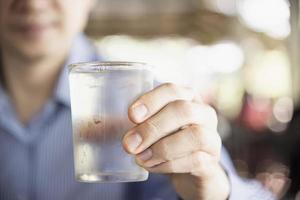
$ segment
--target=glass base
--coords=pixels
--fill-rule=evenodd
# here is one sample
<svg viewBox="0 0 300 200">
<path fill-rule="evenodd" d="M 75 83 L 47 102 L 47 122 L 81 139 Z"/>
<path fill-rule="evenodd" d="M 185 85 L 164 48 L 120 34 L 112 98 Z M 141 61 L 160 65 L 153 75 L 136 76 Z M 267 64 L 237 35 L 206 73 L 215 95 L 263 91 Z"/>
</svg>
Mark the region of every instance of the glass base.
<svg viewBox="0 0 300 200">
<path fill-rule="evenodd" d="M 144 181 L 148 179 L 148 173 L 141 173 L 137 174 L 133 173 L 109 173 L 89 174 L 83 173 L 81 174 L 77 174 L 76 176 L 76 180 L 80 182 L 92 183 L 96 182 L 95 183 L 99 182 L 100 183 L 104 183 L 123 182 L 137 182 Z"/>
</svg>

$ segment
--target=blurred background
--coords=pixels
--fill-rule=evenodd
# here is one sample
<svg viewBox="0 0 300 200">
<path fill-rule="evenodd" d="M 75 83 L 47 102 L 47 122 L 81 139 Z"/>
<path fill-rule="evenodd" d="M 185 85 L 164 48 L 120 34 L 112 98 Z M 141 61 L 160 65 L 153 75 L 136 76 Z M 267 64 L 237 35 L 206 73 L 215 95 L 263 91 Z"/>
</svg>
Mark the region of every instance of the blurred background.
<svg viewBox="0 0 300 200">
<path fill-rule="evenodd" d="M 279 198 L 287 198 L 297 195 L 297 191 L 291 183 L 291 177 L 296 177 L 293 169 L 298 166 L 299 159 L 296 141 L 300 141 L 297 133 L 300 129 L 296 127 L 300 95 L 299 40 L 299 4 L 297 0 L 153 0 L 98 0 L 90 19 L 86 32 L 95 43 L 101 55 L 107 60 L 138 61 L 146 62 L 155 67 L 154 71 L 159 82 L 174 82 L 181 85 L 192 86 L 204 97 L 205 101 L 214 106 L 219 115 L 219 131 L 240 175 L 247 178 L 255 178 L 265 185 Z M 300 183 L 297 179 L 292 183 Z"/>
</svg>

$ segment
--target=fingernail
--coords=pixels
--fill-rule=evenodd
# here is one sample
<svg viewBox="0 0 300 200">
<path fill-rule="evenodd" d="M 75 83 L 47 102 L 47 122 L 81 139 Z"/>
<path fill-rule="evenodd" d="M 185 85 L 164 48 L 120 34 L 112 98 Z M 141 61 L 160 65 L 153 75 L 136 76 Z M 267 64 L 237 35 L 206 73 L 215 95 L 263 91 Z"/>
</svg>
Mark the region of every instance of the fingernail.
<svg viewBox="0 0 300 200">
<path fill-rule="evenodd" d="M 134 134 L 130 134 L 129 136 L 125 137 L 125 143 L 127 144 L 128 148 L 128 149 L 130 152 L 134 152 L 137 148 L 142 142 L 142 139 L 140 135 L 136 133 L 132 133 Z"/>
<path fill-rule="evenodd" d="M 135 118 L 136 119 L 140 121 L 144 119 L 146 116 L 148 112 L 148 111 L 147 107 L 143 104 L 139 104 L 141 105 L 134 106 L 132 110 L 133 112 L 133 114 Z"/>
<path fill-rule="evenodd" d="M 151 158 L 153 154 L 152 155 L 152 150 L 150 149 L 148 149 L 146 150 L 141 153 L 137 155 L 137 159 L 142 161 L 146 161 L 150 159 Z"/>
</svg>

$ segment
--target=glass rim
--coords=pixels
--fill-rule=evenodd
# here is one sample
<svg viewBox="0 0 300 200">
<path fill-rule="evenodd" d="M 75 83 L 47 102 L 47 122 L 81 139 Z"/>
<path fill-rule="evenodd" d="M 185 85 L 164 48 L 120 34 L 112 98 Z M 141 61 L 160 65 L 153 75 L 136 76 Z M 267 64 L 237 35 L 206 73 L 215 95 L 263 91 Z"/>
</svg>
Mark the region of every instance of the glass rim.
<svg viewBox="0 0 300 200">
<path fill-rule="evenodd" d="M 83 72 L 99 72 L 103 71 L 120 70 L 148 70 L 152 71 L 153 67 L 152 67 L 146 63 L 142 62 L 121 61 L 120 61 L 94 61 L 90 62 L 83 62 L 73 63 L 68 65 L 69 72 L 73 71 L 74 69 Z"/>
</svg>

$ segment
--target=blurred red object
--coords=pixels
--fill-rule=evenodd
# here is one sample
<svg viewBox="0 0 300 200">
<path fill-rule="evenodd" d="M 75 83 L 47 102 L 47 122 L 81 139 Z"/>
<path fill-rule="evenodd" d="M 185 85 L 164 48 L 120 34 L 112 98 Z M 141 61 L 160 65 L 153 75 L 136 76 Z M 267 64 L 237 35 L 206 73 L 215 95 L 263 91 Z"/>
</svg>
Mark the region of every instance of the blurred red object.
<svg viewBox="0 0 300 200">
<path fill-rule="evenodd" d="M 238 120 L 239 121 L 246 127 L 250 129 L 255 133 L 259 133 L 266 129 L 269 121 L 272 117 L 272 104 L 271 100 L 262 98 L 258 98 L 248 95 L 250 94 L 245 94 L 243 106 Z"/>
</svg>

